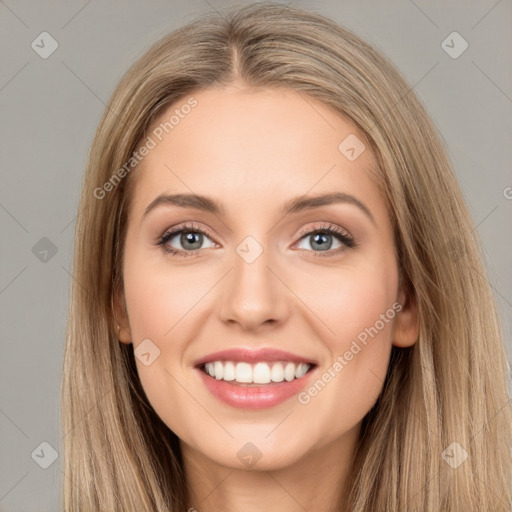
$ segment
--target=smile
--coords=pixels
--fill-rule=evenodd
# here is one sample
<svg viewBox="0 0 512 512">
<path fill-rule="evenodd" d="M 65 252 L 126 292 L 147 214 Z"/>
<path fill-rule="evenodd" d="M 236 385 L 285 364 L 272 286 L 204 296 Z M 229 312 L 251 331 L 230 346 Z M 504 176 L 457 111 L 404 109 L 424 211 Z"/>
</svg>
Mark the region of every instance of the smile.
<svg viewBox="0 0 512 512">
<path fill-rule="evenodd" d="M 218 361 L 208 362 L 202 367 L 204 372 L 215 379 L 233 383 L 234 384 L 259 384 L 280 383 L 284 381 L 289 382 L 302 377 L 309 371 L 312 365 L 307 363 L 296 363 L 288 361 L 264 362 L 259 362 L 252 364 L 245 362 L 222 361 Z"/>
<path fill-rule="evenodd" d="M 250 350 L 243 348 L 237 348 L 211 354 L 195 362 L 194 369 L 205 387 L 215 399 L 231 407 L 248 410 L 259 410 L 276 406 L 283 403 L 299 393 L 305 388 L 317 372 L 318 364 L 314 361 L 291 353 L 273 349 Z"/>
</svg>

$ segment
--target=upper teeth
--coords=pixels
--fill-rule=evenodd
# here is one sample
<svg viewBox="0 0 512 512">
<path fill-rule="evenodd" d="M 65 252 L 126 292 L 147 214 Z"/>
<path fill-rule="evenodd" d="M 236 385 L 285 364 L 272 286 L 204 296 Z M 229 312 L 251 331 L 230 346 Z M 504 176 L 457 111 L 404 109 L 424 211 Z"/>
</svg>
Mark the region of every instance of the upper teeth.
<svg viewBox="0 0 512 512">
<path fill-rule="evenodd" d="M 246 362 L 240 362 L 236 363 L 229 361 L 217 361 L 205 363 L 205 370 L 210 376 L 219 380 L 230 381 L 235 381 L 241 383 L 250 383 L 265 384 L 271 382 L 291 381 L 295 378 L 299 378 L 305 375 L 311 365 L 306 363 L 296 364 L 292 362 L 274 362 L 271 367 L 269 363 L 263 362 L 259 362 L 253 365 Z"/>
</svg>

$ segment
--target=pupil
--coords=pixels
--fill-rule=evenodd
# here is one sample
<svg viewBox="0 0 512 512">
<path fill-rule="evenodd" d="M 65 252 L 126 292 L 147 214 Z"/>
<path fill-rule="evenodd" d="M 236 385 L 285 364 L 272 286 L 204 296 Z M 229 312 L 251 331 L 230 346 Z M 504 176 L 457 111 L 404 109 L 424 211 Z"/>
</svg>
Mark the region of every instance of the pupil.
<svg viewBox="0 0 512 512">
<path fill-rule="evenodd" d="M 318 248 L 322 250 L 325 250 L 330 248 L 332 244 L 332 242 L 326 245 L 325 244 L 326 238 L 330 236 L 325 234 L 318 233 L 312 236 L 314 241 L 313 246 L 319 243 Z"/>
<path fill-rule="evenodd" d="M 199 248 L 200 248 L 202 239 L 202 235 L 200 233 L 196 233 L 188 232 L 189 233 L 184 233 L 182 234 L 182 238 L 181 242 L 185 248 L 187 243 L 194 245 L 194 243 L 198 246 L 196 247 L 191 247 L 192 250 Z"/>
</svg>

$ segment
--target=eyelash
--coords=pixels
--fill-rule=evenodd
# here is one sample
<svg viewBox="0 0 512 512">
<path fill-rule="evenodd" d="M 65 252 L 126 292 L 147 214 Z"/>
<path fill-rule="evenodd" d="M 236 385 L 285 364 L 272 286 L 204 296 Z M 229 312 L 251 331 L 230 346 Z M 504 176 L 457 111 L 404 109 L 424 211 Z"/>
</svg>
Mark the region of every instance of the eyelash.
<svg viewBox="0 0 512 512">
<path fill-rule="evenodd" d="M 325 255 L 320 251 L 307 251 L 315 253 L 313 256 L 328 257 L 350 248 L 354 248 L 356 245 L 353 238 L 340 228 L 333 224 L 327 223 L 313 229 L 303 229 L 299 234 L 299 240 L 308 234 L 309 236 L 320 233 L 325 233 L 336 236 L 346 247 L 345 249 L 341 248 L 336 250 L 327 250 Z M 159 239 L 157 245 L 161 246 L 164 253 L 184 257 L 194 256 L 202 249 L 198 249 L 191 251 L 186 251 L 173 249 L 166 245 L 168 241 L 178 234 L 185 232 L 199 233 L 212 238 L 208 230 L 199 227 L 192 222 L 184 224 L 165 232 Z"/>
</svg>

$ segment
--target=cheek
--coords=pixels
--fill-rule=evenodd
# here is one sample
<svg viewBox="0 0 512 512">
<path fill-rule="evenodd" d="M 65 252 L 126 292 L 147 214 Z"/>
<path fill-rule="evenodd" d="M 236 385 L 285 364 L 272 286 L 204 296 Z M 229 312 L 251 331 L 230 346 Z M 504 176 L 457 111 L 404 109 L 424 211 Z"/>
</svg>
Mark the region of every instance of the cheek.
<svg viewBox="0 0 512 512">
<path fill-rule="evenodd" d="M 136 358 L 137 371 L 143 388 L 151 405 L 167 426 L 180 436 L 186 436 L 187 426 L 193 421 L 193 415 L 200 412 L 195 407 L 195 402 L 185 390 L 191 389 L 190 376 L 187 372 L 183 373 L 183 356 L 190 339 L 194 338 L 197 322 L 194 317 L 194 313 L 199 310 L 201 301 L 212 284 L 205 273 L 192 273 L 185 268 L 173 267 L 162 258 L 157 262 L 133 251 L 125 260 L 124 275 L 124 286 L 131 333 L 136 357 L 139 344 L 148 339 L 156 346 L 157 357 L 148 365 L 144 364 L 143 359 Z M 184 411 L 185 414 L 175 415 L 176 410 Z"/>
<path fill-rule="evenodd" d="M 333 354 L 345 350 L 348 343 L 376 323 L 393 305 L 396 299 L 398 275 L 394 266 L 386 263 L 384 259 L 373 259 L 353 265 L 347 265 L 329 269 L 321 268 L 309 270 L 307 280 L 295 280 L 294 288 L 305 304 L 316 316 L 316 325 L 322 324 L 323 328 L 317 332 Z M 386 315 L 391 317 L 391 321 L 378 324 L 380 338 L 389 337 L 394 317 L 394 309 Z"/>
<path fill-rule="evenodd" d="M 146 262 L 137 265 L 137 258 L 127 261 L 125 268 L 125 292 L 132 337 L 136 344 L 146 338 L 154 339 L 156 344 L 161 344 L 173 337 L 173 331 L 180 321 L 189 314 L 204 295 L 210 285 L 197 273 L 188 272 L 184 269 L 177 268 L 165 263 L 164 259 L 157 263 Z M 172 344 L 175 348 L 178 340 L 174 338 Z"/>
<path fill-rule="evenodd" d="M 307 305 L 318 317 L 309 325 L 316 325 L 316 333 L 330 355 L 317 379 L 300 398 L 302 403 L 307 405 L 306 409 L 317 419 L 314 423 L 320 437 L 324 425 L 329 424 L 335 436 L 362 419 L 377 399 L 383 387 L 391 353 L 393 327 L 397 314 L 396 291 L 398 275 L 392 265 L 375 259 L 365 264 L 341 268 L 326 275 L 325 270 L 317 273 L 301 284 L 298 293 L 301 297 L 308 297 Z"/>
</svg>

